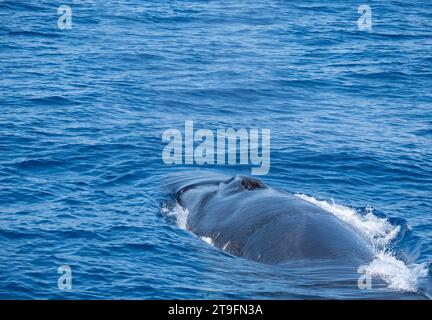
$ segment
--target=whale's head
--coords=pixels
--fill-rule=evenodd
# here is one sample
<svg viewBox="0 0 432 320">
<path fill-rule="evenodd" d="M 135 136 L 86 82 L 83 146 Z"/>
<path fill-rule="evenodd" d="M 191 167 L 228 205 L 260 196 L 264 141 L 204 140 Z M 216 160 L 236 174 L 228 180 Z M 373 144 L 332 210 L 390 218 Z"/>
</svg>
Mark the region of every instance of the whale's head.
<svg viewBox="0 0 432 320">
<path fill-rule="evenodd" d="M 176 199 L 179 203 L 208 200 L 210 197 L 219 196 L 225 197 L 251 191 L 258 192 L 270 189 L 261 180 L 251 177 L 238 174 L 229 178 L 201 178 L 197 177 L 194 181 L 190 181 L 187 183 L 182 184 L 176 189 L 175 194 Z"/>
<path fill-rule="evenodd" d="M 174 188 L 171 188 L 173 192 L 176 202 L 190 211 L 201 208 L 213 198 L 223 199 L 227 198 L 240 197 L 244 199 L 249 198 L 259 199 L 258 195 L 263 195 L 264 192 L 272 189 L 266 185 L 259 179 L 239 174 L 232 177 L 218 175 L 218 176 L 200 175 L 197 173 L 192 176 L 190 175 L 185 179 L 177 179 L 174 184 Z"/>
</svg>

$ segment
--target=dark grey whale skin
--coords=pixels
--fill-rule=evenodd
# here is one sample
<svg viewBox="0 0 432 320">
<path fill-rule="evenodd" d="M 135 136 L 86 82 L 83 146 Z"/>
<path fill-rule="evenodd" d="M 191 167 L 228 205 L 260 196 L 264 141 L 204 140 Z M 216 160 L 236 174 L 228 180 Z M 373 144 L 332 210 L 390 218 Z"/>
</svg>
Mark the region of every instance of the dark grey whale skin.
<svg viewBox="0 0 432 320">
<path fill-rule="evenodd" d="M 179 204 L 189 211 L 186 228 L 200 237 L 210 237 L 216 246 L 233 255 L 267 264 L 282 264 L 290 261 L 315 259 L 336 260 L 358 264 L 365 263 L 373 259 L 372 245 L 352 228 L 330 213 L 289 193 L 270 188 L 258 179 L 240 175 L 230 178 L 218 175 L 206 175 L 197 173 L 172 177 L 168 187 Z"/>
</svg>

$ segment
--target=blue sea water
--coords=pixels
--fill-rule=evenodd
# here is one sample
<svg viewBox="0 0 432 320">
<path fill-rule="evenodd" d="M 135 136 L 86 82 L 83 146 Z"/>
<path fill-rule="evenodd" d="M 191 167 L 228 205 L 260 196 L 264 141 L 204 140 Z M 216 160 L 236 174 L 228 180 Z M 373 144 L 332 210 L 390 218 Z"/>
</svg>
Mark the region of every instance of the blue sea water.
<svg viewBox="0 0 432 320">
<path fill-rule="evenodd" d="M 0 8 L 0 299 L 225 299 L 382 298 L 419 299 L 431 297 L 432 226 L 432 4 L 428 1 L 226 1 L 171 0 L 163 1 L 80 1 L 2 0 Z M 374 289 L 356 289 L 356 278 L 342 271 L 328 277 L 325 265 L 276 267 L 248 261 L 223 253 L 167 219 L 160 211 L 168 196 L 163 190 L 163 177 L 172 172 L 195 169 L 190 165 L 166 165 L 162 160 L 162 133 L 171 127 L 183 130 L 184 120 L 193 120 L 196 128 L 271 128 L 271 170 L 263 179 L 267 184 L 296 194 L 323 207 L 385 246 L 368 267 L 373 276 Z M 358 7 L 367 3 L 372 9 L 373 31 L 358 31 Z M 67 292 L 58 289 L 58 269 L 62 264 L 72 267 L 73 289 Z M 59 30 L 57 8 L 64 3 L 72 8 L 72 30 Z M 211 166 L 207 168 L 223 174 L 250 174 L 250 166 Z"/>
</svg>

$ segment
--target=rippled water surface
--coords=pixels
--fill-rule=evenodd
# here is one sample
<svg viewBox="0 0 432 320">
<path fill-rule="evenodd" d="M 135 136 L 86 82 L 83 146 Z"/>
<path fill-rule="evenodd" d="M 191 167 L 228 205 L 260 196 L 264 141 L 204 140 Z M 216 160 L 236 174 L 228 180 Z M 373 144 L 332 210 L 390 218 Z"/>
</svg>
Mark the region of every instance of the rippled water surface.
<svg viewBox="0 0 432 320">
<path fill-rule="evenodd" d="M 427 1 L 371 1 L 373 32 L 358 31 L 358 1 L 124 1 L 0 1 L 0 298 L 142 299 L 169 298 L 247 298 L 251 299 L 354 298 L 426 298 L 431 296 L 432 212 L 432 5 Z M 184 120 L 193 120 L 196 128 L 271 128 L 271 170 L 262 180 L 274 187 L 293 192 L 335 214 L 381 246 L 368 269 L 374 276 L 371 290 L 357 289 L 357 275 L 330 269 L 324 263 L 315 265 L 268 266 L 230 256 L 199 239 L 160 213 L 167 196 L 162 182 L 167 173 L 193 169 L 188 165 L 166 166 L 162 160 L 162 132 L 170 127 L 183 130 Z M 70 265 L 73 271 L 73 290 L 65 293 L 57 288 L 59 265 Z M 72 7 L 72 30 L 59 30 L 57 8 L 64 3 Z M 228 175 L 250 174 L 250 166 L 211 166 L 207 169 Z"/>
</svg>

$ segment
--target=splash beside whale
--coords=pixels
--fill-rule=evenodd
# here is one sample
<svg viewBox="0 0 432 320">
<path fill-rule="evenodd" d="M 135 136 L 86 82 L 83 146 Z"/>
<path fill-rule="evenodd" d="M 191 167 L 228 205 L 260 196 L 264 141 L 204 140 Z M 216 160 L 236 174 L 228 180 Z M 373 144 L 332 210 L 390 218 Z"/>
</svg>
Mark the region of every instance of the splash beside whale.
<svg viewBox="0 0 432 320">
<path fill-rule="evenodd" d="M 289 193 L 271 188 L 256 178 L 239 175 L 229 178 L 217 175 L 199 176 L 195 175 L 175 176 L 167 184 L 178 205 L 188 210 L 186 228 L 201 238 L 210 238 L 215 246 L 233 255 L 267 264 L 281 264 L 295 260 L 312 260 L 321 259 L 339 260 L 351 263 L 360 264 L 373 260 L 372 244 L 348 225 L 330 213 Z"/>
</svg>

